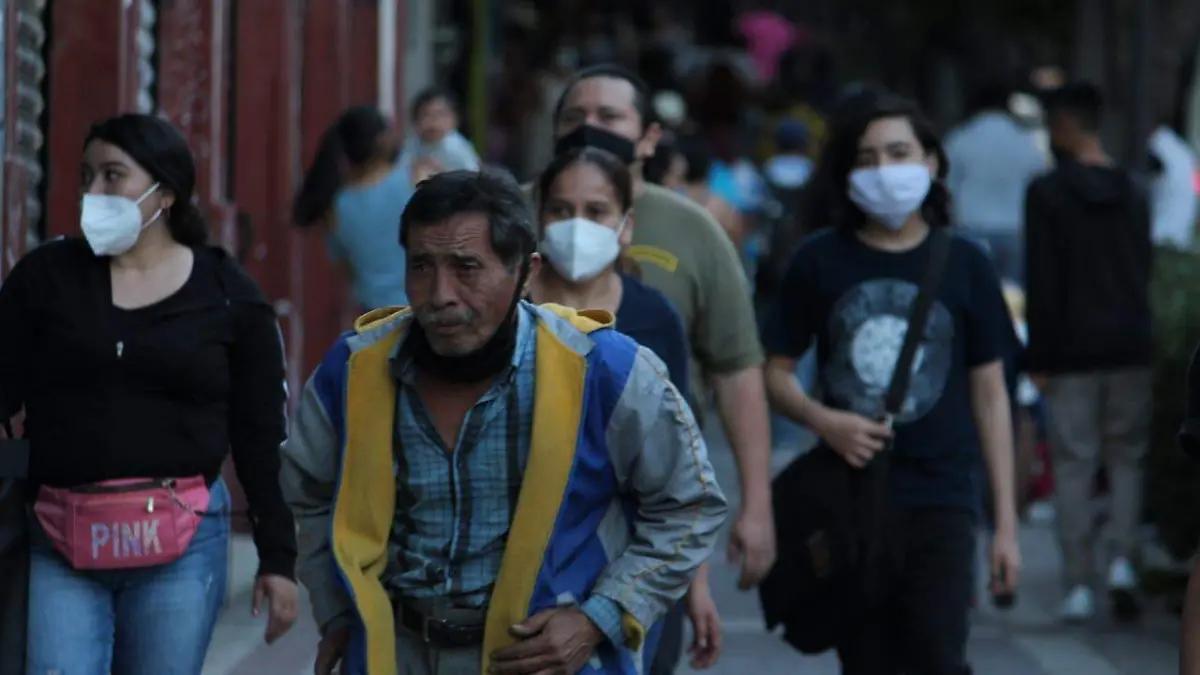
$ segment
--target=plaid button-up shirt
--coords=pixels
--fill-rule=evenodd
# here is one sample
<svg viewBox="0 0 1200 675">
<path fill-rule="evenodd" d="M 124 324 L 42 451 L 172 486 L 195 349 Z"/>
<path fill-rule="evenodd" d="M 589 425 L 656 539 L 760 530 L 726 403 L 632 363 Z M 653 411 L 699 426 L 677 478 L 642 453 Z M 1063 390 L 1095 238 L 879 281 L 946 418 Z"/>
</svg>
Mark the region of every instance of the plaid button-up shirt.
<svg viewBox="0 0 1200 675">
<path fill-rule="evenodd" d="M 518 334 L 511 365 L 468 412 L 454 448 L 446 448 L 415 388 L 415 370 L 411 361 L 394 363 L 399 382 L 394 443 L 397 495 L 387 570 L 383 576 L 385 587 L 404 598 L 441 597 L 456 606 L 481 607 L 487 604 L 501 563 L 527 460 L 531 441 L 535 370 L 535 321 L 530 309 L 522 305 L 518 310 Z M 403 359 L 404 351 L 398 351 L 394 359 Z"/>
</svg>

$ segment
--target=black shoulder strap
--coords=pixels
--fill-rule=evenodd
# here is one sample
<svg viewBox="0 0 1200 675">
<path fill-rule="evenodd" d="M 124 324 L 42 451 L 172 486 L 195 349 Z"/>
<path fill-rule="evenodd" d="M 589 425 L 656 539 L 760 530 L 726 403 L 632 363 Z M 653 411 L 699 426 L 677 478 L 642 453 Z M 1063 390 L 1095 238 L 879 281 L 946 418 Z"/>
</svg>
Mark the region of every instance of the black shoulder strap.
<svg viewBox="0 0 1200 675">
<path fill-rule="evenodd" d="M 864 572 L 864 589 L 869 597 L 877 597 L 881 592 L 884 571 L 879 558 L 885 548 L 886 511 L 888 500 L 889 451 L 877 454 L 864 471 L 858 474 L 859 480 L 855 496 L 856 502 L 854 519 Z M 923 334 L 926 321 L 935 299 L 949 253 L 952 235 L 940 227 L 930 234 L 930 254 L 918 292 L 910 310 L 904 339 L 883 404 L 884 408 L 883 419 L 891 428 L 894 417 L 901 411 L 911 376 L 911 366 Z"/>
<path fill-rule="evenodd" d="M 949 253 L 952 235 L 939 227 L 931 232 L 930 253 L 918 293 L 910 309 L 904 339 L 884 401 L 884 420 L 890 425 L 894 416 L 900 412 L 906 397 L 911 377 L 911 368 L 924 331 L 925 324 L 936 297 Z"/>
</svg>

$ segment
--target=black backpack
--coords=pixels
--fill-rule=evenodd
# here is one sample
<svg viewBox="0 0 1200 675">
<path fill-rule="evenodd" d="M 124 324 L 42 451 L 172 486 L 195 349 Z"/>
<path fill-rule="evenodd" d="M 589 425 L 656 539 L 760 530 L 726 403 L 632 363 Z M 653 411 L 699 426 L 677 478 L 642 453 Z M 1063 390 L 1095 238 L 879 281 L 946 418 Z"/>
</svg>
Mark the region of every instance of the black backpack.
<svg viewBox="0 0 1200 675">
<path fill-rule="evenodd" d="M 806 184 L 785 188 L 767 180 L 766 185 L 767 194 L 757 220 L 756 227 L 759 247 L 755 278 L 755 297 L 770 302 L 775 296 L 781 284 L 792 256 L 800 241 L 800 229 L 798 221 L 798 213 Z"/>
<path fill-rule="evenodd" d="M 854 469 L 827 447 L 820 446 L 793 462 L 773 480 L 773 505 L 777 544 L 777 562 L 758 588 L 767 629 L 783 624 L 785 641 L 803 653 L 816 654 L 835 648 L 840 639 L 883 601 L 882 582 L 883 531 L 887 506 L 889 449 L 879 453 L 864 469 Z M 942 229 L 933 230 L 929 258 L 917 297 L 910 310 L 908 326 L 883 405 L 883 419 L 889 423 L 895 411 L 900 410 L 907 393 L 912 363 L 949 254 L 951 235 Z"/>
</svg>

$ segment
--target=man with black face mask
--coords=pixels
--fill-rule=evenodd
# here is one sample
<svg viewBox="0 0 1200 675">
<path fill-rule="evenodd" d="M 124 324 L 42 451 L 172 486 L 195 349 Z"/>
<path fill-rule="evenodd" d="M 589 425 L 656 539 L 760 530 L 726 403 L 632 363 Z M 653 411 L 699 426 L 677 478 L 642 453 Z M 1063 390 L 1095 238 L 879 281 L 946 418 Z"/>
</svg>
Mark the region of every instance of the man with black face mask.
<svg viewBox="0 0 1200 675">
<path fill-rule="evenodd" d="M 741 482 L 741 510 L 731 533 L 729 558 L 741 562 L 740 588 L 755 587 L 774 563 L 775 546 L 770 504 L 770 437 L 762 369 L 763 358 L 748 283 L 736 250 L 722 229 L 705 209 L 668 189 L 644 182 L 642 164 L 653 155 L 663 131 L 651 113 L 647 87 L 637 76 L 618 66 L 601 65 L 579 71 L 568 84 L 558 103 L 555 116 L 556 153 L 579 146 L 592 146 L 611 152 L 631 166 L 635 189 L 633 241 L 627 255 L 639 263 L 642 280 L 666 294 L 683 317 L 692 349 L 693 383 L 709 383 L 715 392 L 718 410 L 737 460 Z M 665 651 L 679 652 L 664 633 Z M 695 401 L 707 401 L 706 391 L 693 391 Z"/>
<path fill-rule="evenodd" d="M 611 313 L 529 305 L 519 298 L 540 267 L 531 213 L 518 186 L 510 177 L 452 170 L 418 184 L 401 218 L 400 239 L 407 252 L 406 285 L 412 308 L 384 308 L 366 314 L 335 344 L 305 387 L 285 450 L 281 481 L 300 528 L 300 580 L 308 587 L 321 634 L 316 673 L 355 673 L 425 675 L 564 673 L 636 675 L 644 632 L 680 599 L 700 564 L 710 555 L 727 507 L 685 397 L 670 384 L 658 356 L 612 329 Z"/>
</svg>

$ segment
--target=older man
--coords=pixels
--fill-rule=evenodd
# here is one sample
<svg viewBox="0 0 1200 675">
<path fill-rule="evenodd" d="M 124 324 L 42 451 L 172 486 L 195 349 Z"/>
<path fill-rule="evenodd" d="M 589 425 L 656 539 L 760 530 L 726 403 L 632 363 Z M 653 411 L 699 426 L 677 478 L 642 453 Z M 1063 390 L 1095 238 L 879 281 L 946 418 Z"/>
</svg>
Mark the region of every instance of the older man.
<svg viewBox="0 0 1200 675">
<path fill-rule="evenodd" d="M 530 211 L 514 181 L 486 173 L 455 171 L 437 175 L 418 186 L 400 222 L 412 309 L 381 309 L 363 316 L 334 346 L 306 386 L 285 453 L 284 486 L 300 525 L 301 579 L 309 589 L 322 635 L 316 672 L 328 674 L 340 659 L 343 672 L 416 675 L 638 673 L 643 633 L 683 594 L 692 574 L 711 552 L 726 508 L 692 414 L 655 355 L 611 329 L 608 313 L 529 305 L 518 298 L 540 265 Z"/>
</svg>

